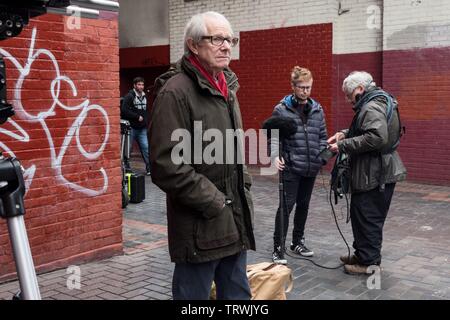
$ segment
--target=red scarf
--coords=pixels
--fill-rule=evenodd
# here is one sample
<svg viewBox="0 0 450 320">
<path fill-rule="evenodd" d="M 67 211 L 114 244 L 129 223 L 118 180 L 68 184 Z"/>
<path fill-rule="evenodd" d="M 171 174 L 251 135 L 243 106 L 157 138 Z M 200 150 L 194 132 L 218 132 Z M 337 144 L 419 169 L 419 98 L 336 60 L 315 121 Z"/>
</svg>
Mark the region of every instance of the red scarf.
<svg viewBox="0 0 450 320">
<path fill-rule="evenodd" d="M 195 56 L 191 54 L 192 55 L 189 55 L 188 59 L 193 66 L 197 68 L 202 75 L 208 80 L 210 84 L 222 94 L 227 101 L 228 98 L 228 89 L 225 77 L 223 72 L 218 73 L 217 80 L 219 81 L 215 81 L 211 74 L 206 71 L 206 70 Z"/>
</svg>

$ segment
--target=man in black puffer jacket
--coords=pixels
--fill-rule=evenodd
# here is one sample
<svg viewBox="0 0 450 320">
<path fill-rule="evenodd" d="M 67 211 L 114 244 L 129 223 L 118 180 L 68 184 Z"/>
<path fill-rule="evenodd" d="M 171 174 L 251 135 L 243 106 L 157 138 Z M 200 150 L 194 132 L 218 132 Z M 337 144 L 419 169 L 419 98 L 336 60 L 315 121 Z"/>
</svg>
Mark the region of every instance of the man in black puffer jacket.
<svg viewBox="0 0 450 320">
<path fill-rule="evenodd" d="M 320 151 L 327 146 L 327 135 L 325 119 L 323 110 L 318 102 L 310 98 L 313 80 L 311 72 L 307 69 L 296 66 L 291 73 L 291 79 L 293 94 L 286 96 L 274 109 L 272 116 L 286 116 L 294 119 L 297 124 L 297 133 L 284 140 L 281 157 L 278 148 L 278 139 L 274 138 L 270 139 L 271 149 L 271 156 L 278 170 L 284 170 L 283 179 L 285 194 L 286 206 L 284 219 L 283 240 L 287 233 L 290 213 L 296 203 L 292 241 L 290 247 L 291 251 L 297 254 L 309 257 L 313 256 L 313 251 L 309 250 L 305 245 L 304 231 L 307 218 L 310 200 L 316 177 L 320 169 L 324 164 L 319 156 Z M 285 262 L 280 259 L 281 242 L 280 217 L 280 208 L 278 208 L 275 224 L 273 262 Z"/>
</svg>

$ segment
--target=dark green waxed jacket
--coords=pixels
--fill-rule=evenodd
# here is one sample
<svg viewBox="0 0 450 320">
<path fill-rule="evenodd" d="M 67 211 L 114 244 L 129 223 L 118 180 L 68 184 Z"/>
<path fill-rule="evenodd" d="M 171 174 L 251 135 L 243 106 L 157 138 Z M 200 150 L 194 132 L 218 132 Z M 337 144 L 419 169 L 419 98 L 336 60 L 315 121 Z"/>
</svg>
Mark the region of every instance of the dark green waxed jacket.
<svg viewBox="0 0 450 320">
<path fill-rule="evenodd" d="M 149 131 L 151 149 L 150 158 L 152 173 L 152 181 L 167 194 L 168 237 L 171 260 L 176 263 L 200 263 L 222 258 L 249 249 L 255 249 L 255 242 L 253 232 L 253 206 L 250 192 L 251 178 L 242 160 L 237 161 L 236 157 L 243 156 L 238 151 L 237 138 L 231 137 L 231 145 L 226 143 L 226 130 L 242 129 L 242 120 L 236 93 L 239 87 L 236 75 L 229 69 L 224 70 L 230 96 L 227 101 L 190 63 L 185 56 L 171 70 L 156 80 L 156 86 L 159 90 L 152 109 Z M 215 141 L 218 153 L 211 153 L 211 142 L 200 139 L 207 131 L 214 135 L 220 134 L 224 139 Z M 212 163 L 194 158 L 206 154 L 214 154 L 216 162 L 222 156 L 222 163 Z M 225 162 L 227 155 L 232 161 Z M 184 156 L 184 161 L 180 161 L 180 155 Z M 220 146 L 223 151 L 220 156 Z"/>
<path fill-rule="evenodd" d="M 397 151 L 391 148 L 399 138 L 400 130 L 400 124 L 397 112 L 393 112 L 391 121 L 387 122 L 387 100 L 383 97 L 378 97 L 355 109 L 355 113 L 351 127 L 354 130 L 342 130 L 346 138 L 338 142 L 339 151 L 348 154 L 350 158 L 351 176 L 351 192 L 354 193 L 368 191 L 385 184 L 397 182 L 406 179 L 406 170 Z M 374 88 L 365 93 L 366 95 Z"/>
</svg>

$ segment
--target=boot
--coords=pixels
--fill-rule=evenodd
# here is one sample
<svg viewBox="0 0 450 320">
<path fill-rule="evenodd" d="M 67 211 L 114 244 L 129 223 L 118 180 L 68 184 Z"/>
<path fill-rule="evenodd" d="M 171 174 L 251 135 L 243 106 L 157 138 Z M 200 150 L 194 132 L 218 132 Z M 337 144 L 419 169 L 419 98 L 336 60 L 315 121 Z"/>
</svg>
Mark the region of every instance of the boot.
<svg viewBox="0 0 450 320">
<path fill-rule="evenodd" d="M 344 255 L 340 257 L 340 259 L 344 264 L 349 265 L 354 265 L 359 263 L 359 261 L 357 257 L 354 254 L 350 256 L 350 259 L 348 255 Z"/>
</svg>

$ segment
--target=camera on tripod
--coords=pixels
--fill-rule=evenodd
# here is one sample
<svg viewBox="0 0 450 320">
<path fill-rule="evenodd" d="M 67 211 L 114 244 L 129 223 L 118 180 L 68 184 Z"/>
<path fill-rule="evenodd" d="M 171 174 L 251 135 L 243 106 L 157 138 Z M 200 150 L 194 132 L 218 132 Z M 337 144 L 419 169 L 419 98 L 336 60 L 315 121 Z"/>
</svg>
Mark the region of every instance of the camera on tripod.
<svg viewBox="0 0 450 320">
<path fill-rule="evenodd" d="M 37 300 L 41 299 L 39 288 L 24 221 L 25 210 L 23 198 L 25 193 L 25 185 L 23 177 L 23 170 L 18 159 L 4 156 L 0 153 L 0 217 L 6 220 L 9 232 L 10 240 L 20 286 L 20 292 L 15 295 L 13 299 Z M 99 16 L 99 10 L 118 11 L 119 6 L 118 2 L 105 0 L 85 0 L 81 1 L 69 0 L 1 0 L 0 5 L 0 40 L 11 38 L 19 35 L 32 18 L 47 13 L 51 13 L 71 15 L 75 13 L 80 17 L 95 18 Z M 2 56 L 0 54 L 0 125 L 7 121 L 14 113 L 13 106 L 7 102 L 7 86 L 6 67 Z"/>
<path fill-rule="evenodd" d="M 70 15 L 75 14 L 80 17 L 98 18 L 99 14 L 99 10 L 114 11 L 118 11 L 119 5 L 117 1 L 101 0 L 4 0 L 0 2 L 0 40 L 2 40 L 19 35 L 25 25 L 29 24 L 29 19 L 47 13 L 52 13 L 66 15 Z"/>
</svg>

